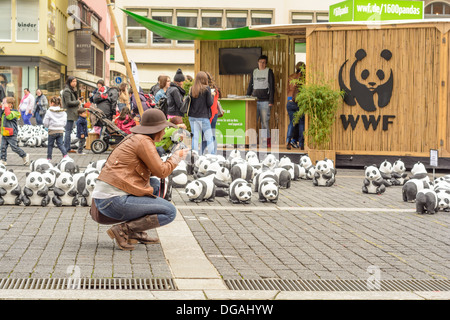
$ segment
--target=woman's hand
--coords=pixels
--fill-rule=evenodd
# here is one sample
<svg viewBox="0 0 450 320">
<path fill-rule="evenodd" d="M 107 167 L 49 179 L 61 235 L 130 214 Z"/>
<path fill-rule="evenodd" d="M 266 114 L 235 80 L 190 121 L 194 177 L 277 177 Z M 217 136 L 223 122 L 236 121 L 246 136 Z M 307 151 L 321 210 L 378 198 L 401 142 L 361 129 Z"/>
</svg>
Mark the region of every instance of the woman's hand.
<svg viewBox="0 0 450 320">
<path fill-rule="evenodd" d="M 175 155 L 182 159 L 185 159 L 190 150 L 188 149 L 182 149 L 175 151 Z"/>
</svg>

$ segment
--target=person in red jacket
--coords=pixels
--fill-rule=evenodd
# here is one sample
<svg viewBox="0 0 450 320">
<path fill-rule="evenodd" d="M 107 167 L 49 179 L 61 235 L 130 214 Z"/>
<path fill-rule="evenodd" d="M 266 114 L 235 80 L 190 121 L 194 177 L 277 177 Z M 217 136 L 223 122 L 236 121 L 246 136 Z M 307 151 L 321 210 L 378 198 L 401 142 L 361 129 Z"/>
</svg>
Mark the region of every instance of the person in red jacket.
<svg viewBox="0 0 450 320">
<path fill-rule="evenodd" d="M 121 112 L 118 118 L 117 119 L 117 127 L 121 130 L 128 134 L 132 133 L 131 132 L 130 129 L 135 126 L 136 126 L 136 123 L 132 117 L 131 111 L 128 107 L 124 107 Z"/>
</svg>

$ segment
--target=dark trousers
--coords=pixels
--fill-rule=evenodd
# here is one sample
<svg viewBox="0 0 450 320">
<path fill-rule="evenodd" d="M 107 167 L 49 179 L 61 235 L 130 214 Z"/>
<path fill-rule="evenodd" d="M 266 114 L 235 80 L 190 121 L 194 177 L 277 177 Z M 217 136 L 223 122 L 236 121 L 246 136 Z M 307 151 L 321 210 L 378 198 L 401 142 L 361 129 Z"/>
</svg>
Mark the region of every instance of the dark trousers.
<svg viewBox="0 0 450 320">
<path fill-rule="evenodd" d="M 55 133 L 57 134 L 48 135 L 48 142 L 47 155 L 47 159 L 52 159 L 52 154 L 55 141 L 56 141 L 57 146 L 61 152 L 63 156 L 67 155 L 67 152 L 64 145 L 63 140 L 63 133 Z"/>
<path fill-rule="evenodd" d="M 17 136 L 13 135 L 15 136 L 2 136 L 1 139 L 1 160 L 5 161 L 6 163 L 7 157 L 7 150 L 8 146 L 11 146 L 12 151 L 16 153 L 22 158 L 26 156 L 26 153 L 20 148 L 18 146 Z"/>
<path fill-rule="evenodd" d="M 70 135 L 71 135 L 74 124 L 75 121 L 71 120 L 67 120 L 66 126 L 65 127 L 64 146 L 64 147 L 67 152 L 70 150 L 71 150 L 71 139 Z"/>
</svg>

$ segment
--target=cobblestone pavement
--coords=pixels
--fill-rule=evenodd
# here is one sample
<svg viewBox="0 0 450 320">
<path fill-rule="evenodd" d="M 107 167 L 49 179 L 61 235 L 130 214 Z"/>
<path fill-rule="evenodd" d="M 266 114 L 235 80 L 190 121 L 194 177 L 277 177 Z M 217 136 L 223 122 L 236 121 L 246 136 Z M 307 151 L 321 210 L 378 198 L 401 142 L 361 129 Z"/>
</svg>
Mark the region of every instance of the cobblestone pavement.
<svg viewBox="0 0 450 320">
<path fill-rule="evenodd" d="M 247 205 L 234 205 L 225 198 L 218 198 L 213 202 L 192 203 L 180 188 L 173 191 L 173 201 L 205 254 L 223 279 L 368 279 L 368 268 L 379 268 L 381 279 L 450 279 L 450 262 L 449 238 L 450 212 L 440 212 L 434 215 L 419 215 L 415 213 L 415 204 L 402 202 L 401 187 L 389 187 L 384 195 L 368 195 L 362 193 L 363 169 L 338 169 L 335 186 L 329 187 L 314 187 L 309 180 L 294 181 L 289 189 L 282 189 L 278 204 L 263 204 L 253 195 L 252 203 Z M 107 226 L 98 225 L 90 219 L 87 208 L 79 207 L 58 208 L 51 205 L 47 207 L 0 206 L 0 278 L 51 278 L 67 277 L 77 266 L 81 277 L 96 278 L 171 278 L 171 273 L 161 244 L 140 245 L 132 252 L 121 251 L 106 234 Z M 28 168 L 21 165 L 22 160 L 8 149 L 8 166 L 14 170 L 23 185 Z M 82 170 L 92 161 L 105 157 L 109 154 L 95 155 L 89 151 L 87 155 L 71 155 Z M 24 148 L 34 159 L 45 157 L 45 148 Z M 54 152 L 54 161 L 61 159 L 57 148 Z"/>
</svg>

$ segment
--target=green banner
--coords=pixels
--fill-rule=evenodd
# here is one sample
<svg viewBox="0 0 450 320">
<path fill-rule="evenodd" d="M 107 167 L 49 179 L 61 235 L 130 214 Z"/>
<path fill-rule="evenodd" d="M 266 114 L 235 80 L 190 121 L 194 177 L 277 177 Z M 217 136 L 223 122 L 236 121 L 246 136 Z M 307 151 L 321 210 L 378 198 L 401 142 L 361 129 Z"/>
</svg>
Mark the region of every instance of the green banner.
<svg viewBox="0 0 450 320">
<path fill-rule="evenodd" d="M 401 20 L 412 20 L 423 19 L 424 13 L 424 1 L 403 1 L 381 0 L 348 0 L 330 6 L 329 17 L 329 22 L 358 21 L 378 21 Z"/>
<path fill-rule="evenodd" d="M 216 125 L 216 141 L 220 144 L 232 144 L 245 145 L 245 133 L 246 129 L 245 125 L 246 121 L 246 102 L 243 100 L 220 100 L 220 102 L 224 111 L 224 115 L 220 118 L 218 118 Z"/>
</svg>

